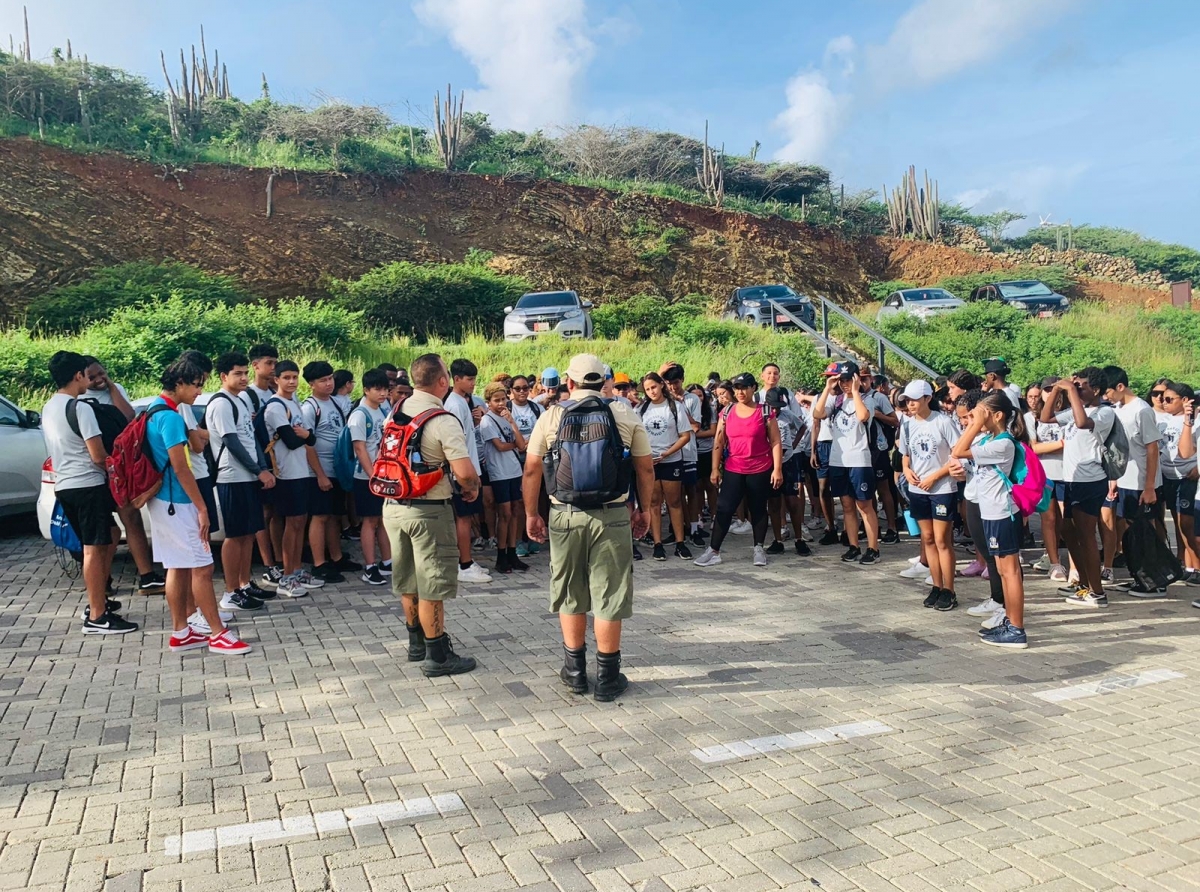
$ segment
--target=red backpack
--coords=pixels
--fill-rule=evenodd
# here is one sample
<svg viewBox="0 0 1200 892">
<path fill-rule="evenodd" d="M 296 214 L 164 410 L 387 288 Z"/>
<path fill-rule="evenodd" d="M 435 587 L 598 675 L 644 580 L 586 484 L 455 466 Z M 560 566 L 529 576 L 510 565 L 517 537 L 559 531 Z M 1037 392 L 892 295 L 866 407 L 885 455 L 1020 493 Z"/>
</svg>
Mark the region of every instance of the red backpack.
<svg viewBox="0 0 1200 892">
<path fill-rule="evenodd" d="M 425 463 L 420 454 L 419 445 L 424 425 L 433 418 L 452 414 L 443 408 L 431 408 L 414 417 L 409 417 L 398 410 L 385 424 L 379 450 L 368 485 L 374 495 L 387 499 L 403 500 L 420 498 L 426 494 L 444 478 L 444 466 Z"/>
<path fill-rule="evenodd" d="M 115 439 L 111 453 L 107 459 L 108 484 L 112 495 L 118 507 L 130 506 L 140 509 L 157 494 L 162 485 L 164 469 L 156 468 L 147 438 L 147 423 L 151 417 L 161 411 L 171 411 L 167 405 L 158 403 L 129 423 Z"/>
</svg>

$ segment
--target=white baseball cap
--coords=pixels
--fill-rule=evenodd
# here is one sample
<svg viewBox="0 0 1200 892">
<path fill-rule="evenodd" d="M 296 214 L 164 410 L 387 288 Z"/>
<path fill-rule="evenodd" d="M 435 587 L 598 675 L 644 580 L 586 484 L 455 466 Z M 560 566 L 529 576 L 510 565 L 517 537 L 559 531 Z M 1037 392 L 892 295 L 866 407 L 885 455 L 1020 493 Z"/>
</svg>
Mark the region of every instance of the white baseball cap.
<svg viewBox="0 0 1200 892">
<path fill-rule="evenodd" d="M 929 382 L 922 380 L 915 380 L 908 383 L 904 389 L 903 394 L 906 399 L 915 400 L 932 396 L 933 390 Z"/>
</svg>

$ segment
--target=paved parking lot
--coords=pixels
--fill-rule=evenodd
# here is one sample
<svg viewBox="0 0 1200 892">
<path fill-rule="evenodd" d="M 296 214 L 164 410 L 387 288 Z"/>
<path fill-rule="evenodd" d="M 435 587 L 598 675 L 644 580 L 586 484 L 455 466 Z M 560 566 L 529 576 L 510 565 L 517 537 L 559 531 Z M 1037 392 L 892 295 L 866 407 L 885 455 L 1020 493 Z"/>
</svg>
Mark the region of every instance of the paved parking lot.
<svg viewBox="0 0 1200 892">
<path fill-rule="evenodd" d="M 248 658 L 167 653 L 163 599 L 122 596 L 146 633 L 119 639 L 84 638 L 77 632 L 82 596 L 26 521 L 5 523 L 0 548 L 0 888 L 124 892 L 136 890 L 594 890 L 1007 890 L 1200 889 L 1200 612 L 1187 605 L 1197 591 L 1175 587 L 1166 602 L 1141 602 L 1114 593 L 1107 611 L 1072 611 L 1043 579 L 1030 584 L 1029 651 L 998 653 L 974 643 L 976 622 L 961 609 L 946 615 L 920 608 L 924 587 L 894 577 L 910 546 L 886 547 L 878 568 L 842 567 L 833 548 L 810 561 L 786 555 L 756 571 L 745 540 L 734 539 L 722 567 L 705 571 L 679 561 L 638 564 L 636 617 L 628 623 L 624 651 L 631 691 L 614 704 L 597 704 L 560 688 L 557 619 L 546 612 L 546 557 L 533 558 L 534 571 L 465 592 L 448 613 L 457 646 L 481 661 L 475 674 L 430 681 L 406 661 L 402 613 L 390 592 L 347 583 L 238 621 L 237 630 L 257 648 Z M 983 598 L 987 583 L 961 581 L 963 608 Z"/>
</svg>

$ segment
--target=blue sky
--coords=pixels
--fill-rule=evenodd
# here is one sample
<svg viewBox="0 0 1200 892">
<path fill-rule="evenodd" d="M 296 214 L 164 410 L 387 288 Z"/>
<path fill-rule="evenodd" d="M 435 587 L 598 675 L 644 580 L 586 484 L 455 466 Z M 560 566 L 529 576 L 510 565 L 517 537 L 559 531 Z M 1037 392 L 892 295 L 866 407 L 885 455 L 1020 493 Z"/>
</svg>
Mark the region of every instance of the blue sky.
<svg viewBox="0 0 1200 892">
<path fill-rule="evenodd" d="M 337 5 L 313 0 L 211 0 L 203 6 L 209 46 L 220 48 L 236 93 L 252 99 L 265 70 L 276 98 L 315 104 L 322 96 L 381 105 L 399 120 L 423 121 L 430 112 L 433 91 L 449 81 L 467 89 L 467 108 L 488 111 L 499 125 L 554 130 L 580 123 L 639 125 L 700 135 L 707 117 L 714 139 L 741 153 L 760 140 L 760 156 L 822 163 L 849 189 L 893 186 L 910 163 L 938 178 L 943 198 L 957 198 L 981 212 L 1007 207 L 1030 215 L 1014 232 L 1043 218 L 1127 227 L 1156 238 L 1200 247 L 1200 2 L 1189 0 L 845 0 L 838 4 L 812 0 L 349 0 Z M 198 40 L 198 6 L 143 0 L 36 0 L 30 3 L 33 54 L 44 57 L 68 38 L 94 60 L 138 70 L 159 86 L 158 54 Z M 21 34 L 21 0 L 0 0 L 0 35 Z"/>
</svg>

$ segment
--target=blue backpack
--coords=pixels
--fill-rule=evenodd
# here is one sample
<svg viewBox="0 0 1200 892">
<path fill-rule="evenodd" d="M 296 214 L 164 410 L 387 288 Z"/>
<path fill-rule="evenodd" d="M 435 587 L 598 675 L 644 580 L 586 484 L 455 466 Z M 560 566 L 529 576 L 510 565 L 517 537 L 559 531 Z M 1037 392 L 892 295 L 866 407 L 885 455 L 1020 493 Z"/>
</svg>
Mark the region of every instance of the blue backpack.
<svg viewBox="0 0 1200 892">
<path fill-rule="evenodd" d="M 347 418 L 347 423 L 340 432 L 333 452 L 334 469 L 338 484 L 343 491 L 349 492 L 353 490 L 356 471 L 359 465 Z M 361 411 L 366 420 L 366 438 L 369 442 L 373 431 L 374 423 L 369 412 L 364 407 L 358 406 L 351 413 L 351 418 L 355 412 Z"/>
<path fill-rule="evenodd" d="M 563 408 L 555 442 L 543 458 L 543 471 L 547 492 L 563 504 L 583 508 L 597 508 L 628 497 L 632 471 L 632 462 L 622 440 L 608 400 L 595 395 L 576 401 L 560 403 Z"/>
<path fill-rule="evenodd" d="M 60 503 L 56 498 L 50 522 L 50 537 L 53 544 L 57 547 L 74 555 L 82 553 L 82 544 L 76 532 L 71 525 Z"/>
</svg>

